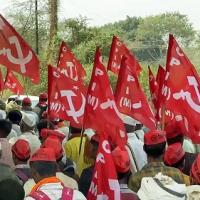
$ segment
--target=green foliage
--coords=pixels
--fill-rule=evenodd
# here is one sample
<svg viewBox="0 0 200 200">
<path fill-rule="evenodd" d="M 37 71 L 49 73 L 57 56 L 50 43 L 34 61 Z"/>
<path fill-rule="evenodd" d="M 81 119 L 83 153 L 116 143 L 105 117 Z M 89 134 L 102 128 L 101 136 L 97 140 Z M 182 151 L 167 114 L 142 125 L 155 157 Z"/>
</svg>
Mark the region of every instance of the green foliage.
<svg viewBox="0 0 200 200">
<path fill-rule="evenodd" d="M 27 93 L 37 95 L 41 92 L 47 90 L 47 64 L 56 65 L 58 56 L 59 46 L 62 40 L 66 41 L 77 57 L 84 66 L 87 72 L 86 83 L 88 84 L 89 82 L 93 66 L 94 53 L 97 46 L 101 48 L 105 66 L 107 65 L 108 58 L 113 35 L 117 35 L 137 57 L 139 61 L 142 61 L 143 72 L 141 74 L 140 81 L 146 93 L 149 94 L 148 85 L 148 72 L 147 65 L 150 64 L 153 66 L 153 71 L 156 72 L 158 64 L 165 65 L 165 58 L 167 47 L 168 34 L 173 33 L 181 44 L 185 47 L 189 57 L 196 66 L 200 66 L 200 60 L 199 56 L 200 48 L 200 34 L 195 32 L 187 16 L 176 12 L 174 13 L 168 13 L 142 18 L 141 17 L 127 16 L 125 20 L 121 20 L 114 23 L 110 23 L 100 27 L 92 27 L 88 26 L 88 19 L 85 17 L 72 18 L 60 20 L 58 24 L 58 33 L 52 40 L 50 49 L 52 53 L 48 64 L 47 59 L 47 49 L 49 42 L 49 17 L 48 0 L 38 0 L 39 24 L 39 57 L 41 62 L 40 66 L 41 70 L 41 81 L 40 85 L 33 86 L 31 82 L 27 80 L 25 85 Z M 35 37 L 34 0 L 24 0 L 23 2 L 20 0 L 14 0 L 13 9 L 9 11 L 6 17 L 9 19 L 17 30 L 25 39 L 34 50 L 35 48 Z M 117 78 L 114 74 L 109 72 L 110 80 L 113 88 L 115 88 Z"/>
<path fill-rule="evenodd" d="M 192 27 L 192 25 L 189 21 L 188 17 L 179 13 L 175 12 L 176 13 L 167 13 L 159 15 L 154 16 L 150 16 L 142 20 L 138 27 L 136 38 L 137 40 L 142 41 L 145 45 L 158 47 L 159 46 L 161 47 L 167 43 L 169 33 L 173 33 L 176 37 L 177 39 L 181 40 L 182 43 L 187 45 L 193 38 L 195 33 Z"/>
<path fill-rule="evenodd" d="M 96 48 L 96 47 L 100 47 L 102 52 L 102 56 L 103 56 L 105 60 L 108 60 L 109 53 L 113 35 L 121 35 L 121 33 L 123 33 L 118 30 L 114 30 L 110 31 L 105 28 L 101 30 L 100 28 L 90 28 L 90 35 L 92 35 L 91 39 L 87 41 L 84 41 L 75 48 L 73 49 L 75 54 L 76 54 L 79 59 L 83 64 L 92 63 L 93 63 L 94 55 Z"/>
<path fill-rule="evenodd" d="M 120 29 L 125 33 L 122 38 L 125 40 L 127 40 L 134 41 L 135 39 L 138 27 L 142 19 L 137 17 L 133 17 L 127 16 L 125 20 L 121 20 L 112 24 L 113 23 L 110 23 L 106 25 L 105 25 L 101 28 L 114 29 Z"/>
<path fill-rule="evenodd" d="M 30 1 L 25 0 L 21 1 L 19 0 L 15 0 L 12 6 L 12 12 L 10 9 L 7 15 L 8 20 L 12 22 L 13 25 L 16 29 L 22 36 L 33 49 L 35 49 L 35 15 L 34 4 L 34 0 L 28 0 Z M 48 25 L 49 27 L 48 18 L 48 9 L 47 4 L 48 0 L 38 0 L 38 12 L 39 40 L 39 51 L 43 51 L 45 46 L 44 45 L 48 39 Z"/>
</svg>

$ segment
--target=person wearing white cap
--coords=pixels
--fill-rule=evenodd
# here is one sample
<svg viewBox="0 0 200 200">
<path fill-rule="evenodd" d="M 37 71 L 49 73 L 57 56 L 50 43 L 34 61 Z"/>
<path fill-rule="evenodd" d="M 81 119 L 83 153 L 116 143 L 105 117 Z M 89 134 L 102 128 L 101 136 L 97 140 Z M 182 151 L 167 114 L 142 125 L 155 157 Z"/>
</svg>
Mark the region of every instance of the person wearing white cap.
<svg viewBox="0 0 200 200">
<path fill-rule="evenodd" d="M 134 173 L 142 168 L 147 162 L 147 156 L 143 149 L 143 145 L 144 145 L 142 141 L 138 139 L 137 134 L 136 136 L 135 131 L 136 121 L 132 118 L 128 116 L 124 116 L 123 119 L 125 126 L 128 138 L 127 144 L 126 148 L 129 154 L 131 162 L 131 169 L 132 173 Z"/>
<path fill-rule="evenodd" d="M 36 125 L 36 121 L 35 117 L 31 114 L 29 114 L 23 113 L 23 116 L 20 124 L 20 128 L 22 133 L 23 134 L 16 138 L 8 141 L 12 144 L 13 144 L 19 139 L 23 139 L 29 142 L 30 147 L 31 151 L 31 155 L 32 154 L 41 147 L 41 143 L 38 137 L 35 133 L 34 130 Z"/>
</svg>

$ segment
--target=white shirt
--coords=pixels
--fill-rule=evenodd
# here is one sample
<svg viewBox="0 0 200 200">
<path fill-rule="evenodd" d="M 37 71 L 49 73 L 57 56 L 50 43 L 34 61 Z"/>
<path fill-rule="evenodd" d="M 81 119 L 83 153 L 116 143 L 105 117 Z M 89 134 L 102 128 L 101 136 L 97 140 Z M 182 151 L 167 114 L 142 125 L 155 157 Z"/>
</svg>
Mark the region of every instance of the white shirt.
<svg viewBox="0 0 200 200">
<path fill-rule="evenodd" d="M 144 132 L 141 128 L 140 130 L 136 130 L 135 133 L 137 135 L 138 139 L 140 139 L 143 143 L 144 141 Z"/>
<path fill-rule="evenodd" d="M 128 140 L 127 145 L 130 150 L 134 155 L 132 155 L 136 158 L 133 160 L 135 160 L 137 167 L 139 170 L 143 168 L 142 167 L 146 164 L 147 164 L 147 156 L 143 149 L 143 147 L 144 143 L 140 140 L 137 137 L 134 132 L 133 133 L 129 133 L 127 134 L 128 136 Z"/>
<path fill-rule="evenodd" d="M 11 130 L 8 136 L 7 135 L 7 140 L 10 140 L 12 138 L 17 137 L 17 134 L 15 130 L 11 129 Z"/>
<path fill-rule="evenodd" d="M 141 186 L 137 194 L 141 200 L 159 200 L 157 199 L 164 200 L 184 200 L 187 198 L 183 195 L 186 195 L 186 185 L 184 184 L 179 184 L 169 177 L 167 178 L 169 179 L 165 181 L 165 177 L 168 177 L 166 176 L 165 175 L 162 179 L 156 178 L 157 179 L 162 182 L 162 185 L 166 188 L 178 193 L 182 195 L 182 197 L 179 197 L 168 192 L 162 188 L 156 183 L 152 177 L 143 177 L 141 182 Z"/>
<path fill-rule="evenodd" d="M 196 153 L 195 147 L 191 141 L 192 140 L 186 139 L 184 139 L 183 144 L 183 149 L 185 152 L 192 153 Z"/>
<path fill-rule="evenodd" d="M 12 124 L 12 128 L 17 134 L 17 136 L 20 136 L 22 134 L 20 128 L 20 126 L 16 124 Z"/>
<path fill-rule="evenodd" d="M 42 191 L 43 192 L 52 200 L 60 200 L 62 195 L 63 185 L 62 187 L 61 182 L 57 183 L 51 183 L 45 184 L 39 187 L 38 190 Z M 86 200 L 86 199 L 82 193 L 77 190 L 74 190 L 73 192 L 73 196 L 72 200 Z M 27 197 L 23 200 L 33 200 L 35 199 L 31 197 Z"/>
</svg>

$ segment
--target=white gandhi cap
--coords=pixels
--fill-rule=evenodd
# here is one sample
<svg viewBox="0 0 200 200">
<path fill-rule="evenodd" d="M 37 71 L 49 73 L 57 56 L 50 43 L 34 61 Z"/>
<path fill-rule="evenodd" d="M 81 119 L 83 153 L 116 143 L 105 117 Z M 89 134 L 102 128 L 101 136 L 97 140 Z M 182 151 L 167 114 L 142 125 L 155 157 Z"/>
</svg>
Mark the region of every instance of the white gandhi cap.
<svg viewBox="0 0 200 200">
<path fill-rule="evenodd" d="M 31 114 L 23 113 L 22 121 L 28 126 L 30 127 L 34 127 L 36 124 L 36 120 L 35 116 Z"/>
</svg>

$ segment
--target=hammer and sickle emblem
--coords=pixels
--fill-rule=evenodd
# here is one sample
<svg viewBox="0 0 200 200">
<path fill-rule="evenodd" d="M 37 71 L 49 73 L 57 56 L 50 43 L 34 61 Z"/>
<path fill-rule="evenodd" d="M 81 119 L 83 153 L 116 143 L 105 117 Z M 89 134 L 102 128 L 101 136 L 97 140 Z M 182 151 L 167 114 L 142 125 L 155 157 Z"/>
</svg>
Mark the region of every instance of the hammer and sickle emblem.
<svg viewBox="0 0 200 200">
<path fill-rule="evenodd" d="M 10 49 L 7 49 L 7 57 L 9 61 L 15 64 L 21 65 L 20 66 L 21 73 L 26 73 L 26 64 L 30 62 L 32 58 L 33 55 L 31 51 L 29 51 L 27 56 L 25 57 L 24 58 L 23 52 L 18 39 L 16 36 L 13 36 L 9 38 L 9 42 L 10 44 L 14 44 L 17 52 L 17 56 L 18 56 L 17 58 L 13 56 Z"/>
<path fill-rule="evenodd" d="M 200 105 L 196 104 L 193 100 L 190 92 L 181 90 L 182 91 L 173 94 L 174 99 L 179 100 L 179 99 L 186 100 L 189 106 L 194 110 L 199 113 L 200 113 Z M 198 87 L 199 86 L 197 81 L 195 77 L 193 76 L 189 76 L 187 77 L 189 85 L 194 87 L 196 95 L 197 95 L 197 96 L 200 103 L 200 95 Z"/>
<path fill-rule="evenodd" d="M 66 65 L 67 66 L 69 70 L 68 69 L 69 77 L 75 81 L 78 81 L 78 75 L 76 65 L 74 65 L 74 63 L 70 61 L 69 63 L 67 60 Z"/>
<path fill-rule="evenodd" d="M 84 114 L 84 110 L 86 102 L 85 96 L 81 93 L 82 100 L 82 104 L 79 110 L 75 110 L 72 99 L 72 97 L 76 97 L 77 95 L 71 90 L 62 90 L 60 91 L 61 93 L 62 98 L 64 95 L 67 99 L 67 101 L 69 105 L 69 110 L 66 111 L 69 117 L 70 115 L 74 120 L 77 123 L 79 123 L 78 118 L 82 116 Z"/>
<path fill-rule="evenodd" d="M 122 119 L 122 117 L 116 105 L 114 100 L 107 99 L 107 101 L 102 103 L 101 102 L 100 108 L 104 110 L 110 108 L 110 109 L 114 109 L 114 110 L 119 117 L 120 118 Z"/>
</svg>

